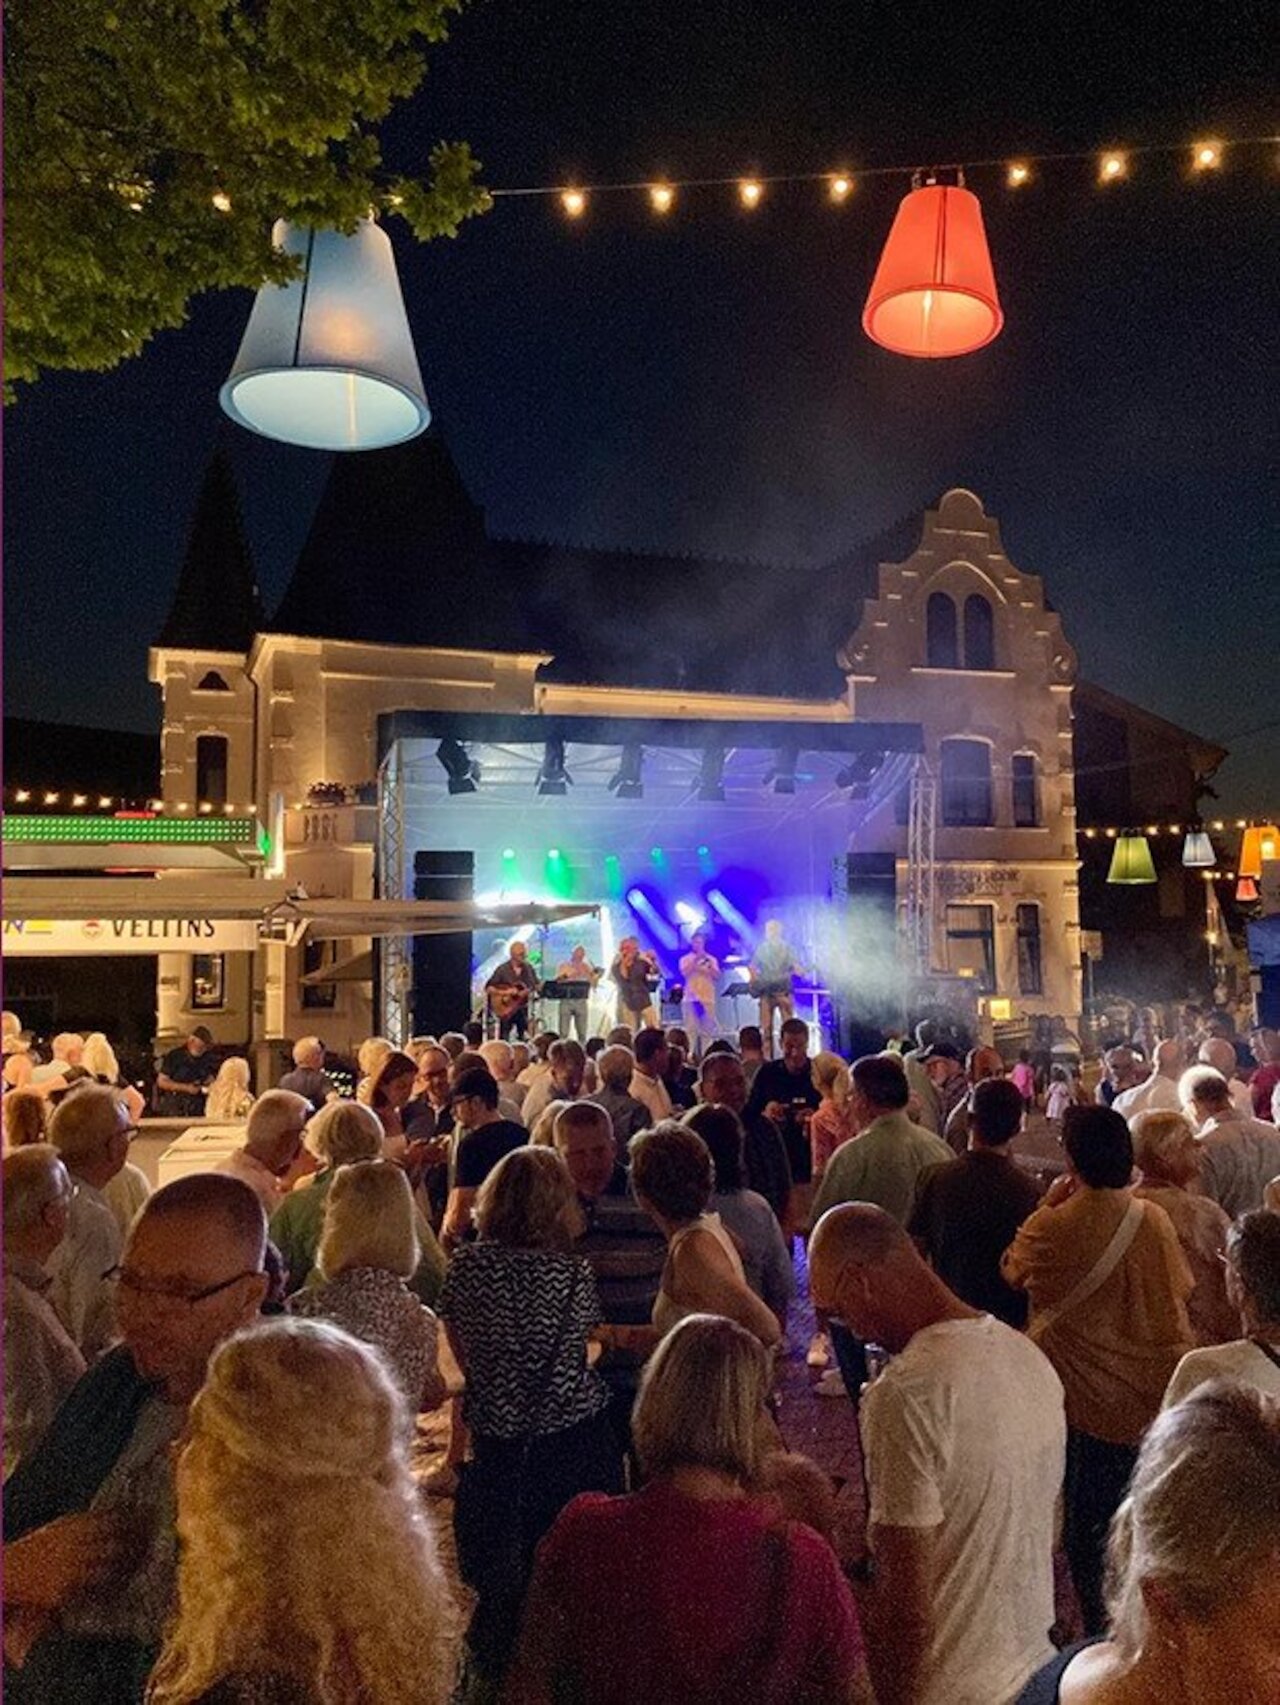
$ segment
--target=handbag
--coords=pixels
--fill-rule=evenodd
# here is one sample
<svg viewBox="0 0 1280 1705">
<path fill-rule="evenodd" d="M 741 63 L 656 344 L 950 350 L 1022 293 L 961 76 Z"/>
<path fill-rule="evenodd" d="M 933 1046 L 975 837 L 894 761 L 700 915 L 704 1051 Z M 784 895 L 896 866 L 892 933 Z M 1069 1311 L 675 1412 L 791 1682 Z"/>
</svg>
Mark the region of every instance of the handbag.
<svg viewBox="0 0 1280 1705">
<path fill-rule="evenodd" d="M 1130 1197 L 1126 1211 L 1108 1243 L 1095 1263 L 1055 1306 L 1035 1316 L 1028 1328 L 1028 1335 L 1037 1345 L 1048 1330 L 1070 1311 L 1096 1292 L 1115 1269 L 1133 1242 L 1144 1216 L 1143 1202 L 1138 1198 Z"/>
</svg>

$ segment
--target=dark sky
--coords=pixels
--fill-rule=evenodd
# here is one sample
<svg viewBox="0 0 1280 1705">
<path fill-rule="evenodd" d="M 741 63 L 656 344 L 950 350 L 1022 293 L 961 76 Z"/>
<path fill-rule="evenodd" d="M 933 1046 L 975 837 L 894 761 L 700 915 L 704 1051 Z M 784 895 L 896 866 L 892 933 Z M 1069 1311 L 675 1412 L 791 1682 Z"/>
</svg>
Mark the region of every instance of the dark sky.
<svg viewBox="0 0 1280 1705">
<path fill-rule="evenodd" d="M 416 248 L 392 227 L 408 308 L 434 413 L 494 531 L 592 544 L 685 549 L 790 562 L 825 559 L 965 483 L 999 516 L 1013 561 L 1041 575 L 1090 678 L 1222 742 L 1274 718 L 1280 631 L 1275 462 L 1277 146 L 1230 154 L 1223 174 L 1189 181 L 1184 155 L 1139 159 L 1132 182 L 1100 192 L 1088 161 L 1048 166 L 1033 187 L 1010 193 L 998 172 L 976 172 L 1008 323 L 994 346 L 958 362 L 907 362 L 869 345 L 858 325 L 866 287 L 905 180 L 873 180 L 838 210 L 814 186 L 779 186 L 752 217 L 725 190 L 690 191 L 664 224 L 636 197 L 597 198 L 572 228 L 549 202 L 506 200 L 452 241 Z M 1275 132 L 1267 0 L 1159 6 L 806 2 L 797 6 L 706 0 L 482 0 L 457 20 L 416 101 L 386 127 L 388 162 L 411 171 L 438 135 L 471 139 L 491 186 L 947 161 Z M 47 376 L 6 415 L 6 707 L 11 713 L 146 729 L 158 721 L 144 653 L 164 617 L 202 464 L 218 435 L 232 448 L 264 594 L 279 599 L 328 462 L 221 425 L 216 392 L 233 359 L 251 298 L 240 293 L 198 301 L 187 324 L 111 375 Z M 1280 795 L 1275 729 L 1236 741 L 1220 789 L 1233 810 L 1276 808 Z"/>
</svg>

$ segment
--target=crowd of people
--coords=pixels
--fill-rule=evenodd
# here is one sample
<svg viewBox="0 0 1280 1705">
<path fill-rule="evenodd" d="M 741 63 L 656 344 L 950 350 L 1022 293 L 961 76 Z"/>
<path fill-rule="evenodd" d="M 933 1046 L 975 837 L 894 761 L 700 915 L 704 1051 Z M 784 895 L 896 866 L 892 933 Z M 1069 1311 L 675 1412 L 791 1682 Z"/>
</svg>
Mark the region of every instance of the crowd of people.
<svg viewBox="0 0 1280 1705">
<path fill-rule="evenodd" d="M 3 1184 L 5 1244 L 4 1691 L 13 1701 L 249 1705 L 516 1701 L 520 1705 L 826 1701 L 911 1705 L 1100 1705 L 1280 1698 L 1280 1128 L 1257 1105 L 1280 1087 L 1275 1033 L 1254 1034 L 1252 1069 L 1225 1037 L 1159 1038 L 1113 1048 L 1091 1093 L 1068 1066 L 1032 1082 L 994 1047 L 963 1049 L 935 1027 L 853 1060 L 811 1050 L 807 1025 L 784 1017 L 777 1056 L 754 1027 L 730 1038 L 622 1024 L 603 1038 L 486 1039 L 476 1031 L 362 1044 L 355 1097 L 342 1096 L 316 1037 L 296 1044 L 290 1071 L 256 1097 L 196 1033 L 166 1058 L 159 1092 L 205 1108 L 221 1084 L 245 1140 L 225 1161 L 154 1190 L 127 1156 L 139 1122 L 104 1039 L 59 1037 L 55 1072 L 5 1074 Z M 782 1359 L 810 1364 L 819 1392 L 843 1398 L 864 1484 L 866 1525 L 851 1536 L 828 1474 L 788 1446 L 778 1396 Z M 1030 1101 L 1061 1137 L 1061 1166 L 1029 1165 L 1018 1149 Z M 416 1476 L 415 1416 L 447 1413 L 445 1460 Z M 451 1517 L 461 1594 L 441 1563 L 438 1525 Z"/>
</svg>

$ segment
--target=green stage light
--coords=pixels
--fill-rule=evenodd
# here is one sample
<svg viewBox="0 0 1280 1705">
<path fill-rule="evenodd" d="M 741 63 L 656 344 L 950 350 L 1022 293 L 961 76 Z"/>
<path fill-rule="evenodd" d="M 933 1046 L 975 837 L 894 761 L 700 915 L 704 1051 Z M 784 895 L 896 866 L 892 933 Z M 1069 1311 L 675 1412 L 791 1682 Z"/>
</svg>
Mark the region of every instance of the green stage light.
<svg viewBox="0 0 1280 1705">
<path fill-rule="evenodd" d="M 621 897 L 623 890 L 623 884 L 620 860 L 617 855 L 610 854 L 605 856 L 604 865 L 606 888 L 610 897 Z"/>
<path fill-rule="evenodd" d="M 555 897 L 562 899 L 570 897 L 574 884 L 574 875 L 572 867 L 566 859 L 559 848 L 552 848 L 547 851 L 545 863 L 544 876 L 547 887 Z"/>
</svg>

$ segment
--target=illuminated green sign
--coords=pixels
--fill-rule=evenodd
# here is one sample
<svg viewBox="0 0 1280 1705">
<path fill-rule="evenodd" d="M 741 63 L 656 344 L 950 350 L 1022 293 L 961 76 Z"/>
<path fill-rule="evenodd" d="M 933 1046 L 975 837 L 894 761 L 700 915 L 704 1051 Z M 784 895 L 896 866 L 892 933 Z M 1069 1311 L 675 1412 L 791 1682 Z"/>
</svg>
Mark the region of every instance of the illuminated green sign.
<svg viewBox="0 0 1280 1705">
<path fill-rule="evenodd" d="M 3 839 L 10 843 L 222 845 L 253 847 L 265 856 L 269 851 L 269 837 L 252 816 L 211 816 L 191 818 L 166 816 L 106 817 L 59 815 L 20 815 L 6 814 L 3 823 Z"/>
</svg>

